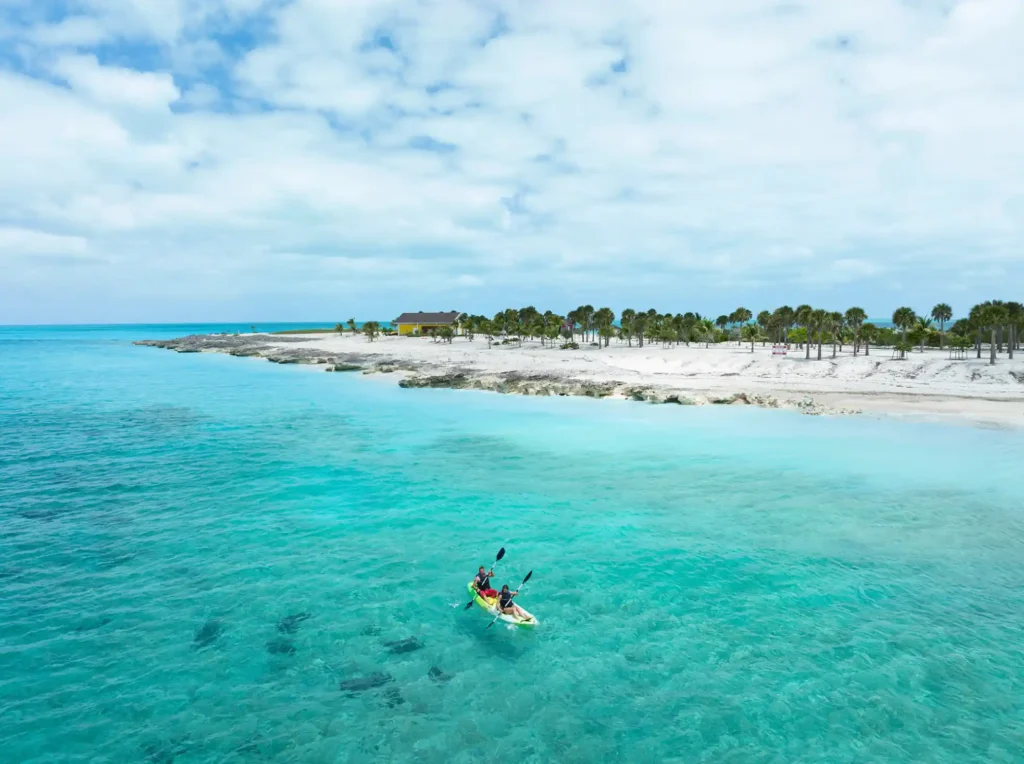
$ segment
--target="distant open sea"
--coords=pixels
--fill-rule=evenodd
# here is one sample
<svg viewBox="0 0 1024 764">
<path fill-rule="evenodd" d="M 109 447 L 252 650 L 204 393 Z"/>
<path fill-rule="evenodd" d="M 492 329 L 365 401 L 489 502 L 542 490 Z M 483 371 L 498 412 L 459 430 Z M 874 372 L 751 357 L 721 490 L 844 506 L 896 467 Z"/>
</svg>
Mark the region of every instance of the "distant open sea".
<svg viewBox="0 0 1024 764">
<path fill-rule="evenodd" d="M 0 327 L 0 760 L 7 762 L 781 762 L 1024 762 L 1024 438 L 1017 432 L 851 418 L 826 419 L 750 408 L 687 407 L 437 390 L 401 390 L 388 377 L 334 374 L 212 354 L 180 355 L 129 343 L 232 326 Z M 534 571 L 521 599 L 543 622 L 534 632 L 494 626 L 479 609 L 464 610 L 466 581 L 503 546 L 508 550 L 494 581 L 515 583 Z"/>
</svg>

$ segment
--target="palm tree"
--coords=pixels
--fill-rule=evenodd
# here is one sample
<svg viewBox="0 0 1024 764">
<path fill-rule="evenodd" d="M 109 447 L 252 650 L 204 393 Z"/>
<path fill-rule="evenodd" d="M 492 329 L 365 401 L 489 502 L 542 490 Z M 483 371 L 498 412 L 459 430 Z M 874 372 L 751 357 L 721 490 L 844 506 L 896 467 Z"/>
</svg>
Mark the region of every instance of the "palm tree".
<svg viewBox="0 0 1024 764">
<path fill-rule="evenodd" d="M 720 330 L 724 330 L 727 325 L 728 325 L 730 320 L 729 316 L 724 315 L 720 315 L 714 322 L 716 326 Z"/>
<path fill-rule="evenodd" d="M 380 329 L 379 323 L 375 321 L 369 321 L 364 323 L 362 330 L 368 341 L 373 342 L 378 336 Z"/>
<path fill-rule="evenodd" d="M 828 325 L 830 313 L 822 309 L 815 309 L 812 314 L 811 322 L 817 333 L 817 360 L 821 360 L 822 356 L 823 334 Z M 808 340 L 810 343 L 810 336 Z"/>
<path fill-rule="evenodd" d="M 789 342 L 788 334 L 795 321 L 795 310 L 787 304 L 776 309 L 773 313 L 773 318 L 780 333 L 780 340 L 788 346 Z"/>
<path fill-rule="evenodd" d="M 603 340 L 604 347 L 608 347 L 610 340 L 613 335 L 613 325 L 615 318 L 614 312 L 609 307 L 602 307 L 594 312 L 593 321 L 599 332 L 600 336 Z"/>
<path fill-rule="evenodd" d="M 1018 302 L 1010 301 L 1005 303 L 1009 327 L 1008 357 L 1012 360 L 1014 356 L 1014 352 L 1019 343 L 1019 333 L 1022 321 L 1024 318 L 1024 305 Z"/>
<path fill-rule="evenodd" d="M 352 334 L 356 333 L 356 322 L 354 318 L 349 318 L 347 322 L 346 322 L 349 329 Z"/>
<path fill-rule="evenodd" d="M 864 343 L 865 357 L 869 356 L 870 341 L 876 336 L 877 328 L 874 323 L 866 322 L 860 328 L 860 335 Z"/>
<path fill-rule="evenodd" d="M 593 323 L 594 309 L 592 305 L 584 305 L 579 307 L 571 314 L 580 327 L 581 341 L 586 342 L 588 335 Z"/>
<path fill-rule="evenodd" d="M 521 335 L 519 315 L 519 311 L 513 308 L 509 308 L 496 314 L 494 322 L 504 335 L 506 339 L 514 335 L 519 339 L 521 345 Z"/>
<path fill-rule="evenodd" d="M 975 338 L 976 354 L 977 360 L 981 358 L 982 335 L 984 328 L 984 314 L 986 305 L 991 303 L 984 303 L 973 306 L 970 310 L 968 321 L 970 326 L 975 330 Z"/>
<path fill-rule="evenodd" d="M 831 335 L 832 333 L 833 355 L 834 359 L 836 356 L 837 340 L 839 345 L 839 350 L 842 350 L 842 333 L 844 326 L 844 315 L 837 311 L 829 313 L 828 324 Z"/>
<path fill-rule="evenodd" d="M 795 319 L 798 324 L 806 329 L 806 347 L 805 360 L 810 360 L 811 324 L 813 318 L 814 310 L 810 305 L 804 304 L 798 307 L 795 312 Z"/>
<path fill-rule="evenodd" d="M 560 320 L 556 323 L 552 323 L 545 328 L 545 335 L 553 347 L 561 335 L 563 321 Z"/>
<path fill-rule="evenodd" d="M 557 316 L 551 311 L 547 310 L 535 319 L 536 326 L 535 330 L 538 336 L 540 336 L 542 347 L 544 346 L 545 342 L 549 335 L 549 330 L 553 325 L 560 329 L 561 323 L 561 318 Z"/>
<path fill-rule="evenodd" d="M 907 331 L 914 323 L 916 319 L 916 315 L 912 309 L 908 307 L 901 307 L 894 312 L 892 318 L 892 324 L 901 330 L 902 341 L 906 343 L 906 337 Z"/>
<path fill-rule="evenodd" d="M 699 319 L 698 315 L 692 312 L 684 313 L 679 321 L 679 326 L 682 337 L 688 348 L 690 342 L 694 335 L 695 329 L 698 323 Z"/>
<path fill-rule="evenodd" d="M 952 308 L 947 304 L 943 303 L 939 303 L 931 310 L 931 317 L 939 323 L 940 339 L 940 350 L 943 346 L 944 334 L 944 323 L 952 319 Z"/>
<path fill-rule="evenodd" d="M 541 315 L 537 309 L 533 306 L 529 306 L 518 310 L 518 324 L 523 327 L 524 332 L 533 337 L 532 333 L 533 327 L 537 324 L 537 320 Z"/>
<path fill-rule="evenodd" d="M 1000 301 L 992 301 L 984 307 L 982 315 L 984 324 L 990 329 L 990 365 L 996 364 L 997 346 L 997 329 L 1005 324 L 1008 318 L 1008 312 L 1005 304 Z"/>
<path fill-rule="evenodd" d="M 752 312 L 744 307 L 739 307 L 731 314 L 730 319 L 732 323 L 739 325 L 742 332 L 742 326 L 751 320 L 752 316 Z"/>
<path fill-rule="evenodd" d="M 916 321 L 915 330 L 920 343 L 920 352 L 924 353 L 924 345 L 932 324 L 932 319 L 930 318 L 918 316 Z"/>
<path fill-rule="evenodd" d="M 756 317 L 756 321 L 762 332 L 767 337 L 769 331 L 773 325 L 773 313 L 763 309 Z"/>
<path fill-rule="evenodd" d="M 632 326 L 638 340 L 638 347 L 643 347 L 645 334 L 650 326 L 650 317 L 649 313 L 639 312 L 635 316 L 632 322 Z"/>
<path fill-rule="evenodd" d="M 250 328 L 252 333 L 256 333 L 256 326 L 254 325 L 250 325 Z"/>
<path fill-rule="evenodd" d="M 754 353 L 754 343 L 765 336 L 760 326 L 753 324 L 746 324 L 741 327 L 740 333 L 741 339 L 751 342 L 751 353 Z"/>
<path fill-rule="evenodd" d="M 715 338 L 716 332 L 716 325 L 708 317 L 699 321 L 697 325 L 697 330 L 701 339 L 706 342 L 706 348 L 708 348 L 711 341 Z"/>
<path fill-rule="evenodd" d="M 344 331 L 344 325 L 340 323 L 337 323 L 334 328 L 334 331 L 340 334 Z"/>
<path fill-rule="evenodd" d="M 856 356 L 859 350 L 860 340 L 860 336 L 863 324 L 866 319 L 866 312 L 862 309 L 858 307 L 852 307 L 846 311 L 845 316 L 846 323 L 854 333 L 854 355 Z"/>
<path fill-rule="evenodd" d="M 632 347 L 632 338 L 634 334 L 634 324 L 636 317 L 636 311 L 632 309 L 625 309 L 622 313 L 620 321 L 620 335 L 626 336 L 629 346 Z"/>
</svg>

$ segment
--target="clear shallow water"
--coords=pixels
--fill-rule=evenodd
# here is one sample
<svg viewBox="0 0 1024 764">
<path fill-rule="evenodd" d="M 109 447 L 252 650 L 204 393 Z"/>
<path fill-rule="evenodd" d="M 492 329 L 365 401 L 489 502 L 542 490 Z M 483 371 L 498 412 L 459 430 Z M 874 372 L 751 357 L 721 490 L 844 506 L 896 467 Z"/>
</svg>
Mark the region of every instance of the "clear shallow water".
<svg viewBox="0 0 1024 764">
<path fill-rule="evenodd" d="M 1024 607 L 1020 467 L 1024 441 L 1019 433 L 852 419 L 826 420 L 761 410 L 661 407 L 605 401 L 521 398 L 453 391 L 403 391 L 385 378 L 340 375 L 214 355 L 181 355 L 128 345 L 128 339 L 181 334 L 173 328 L 0 329 L 0 750 L 7 761 L 312 762 L 508 760 L 494 739 L 505 732 L 521 761 L 960 762 L 1024 759 Z M 463 610 L 465 581 L 504 544 L 508 550 L 497 577 L 512 582 L 535 570 L 523 600 L 544 622 L 535 633 L 487 627 L 483 613 Z M 381 687 L 345 694 L 338 685 L 379 672 L 393 679 Z M 423 648 L 394 655 L 383 643 L 411 637 Z M 281 618 L 310 613 L 291 633 L 279 631 Z"/>
</svg>

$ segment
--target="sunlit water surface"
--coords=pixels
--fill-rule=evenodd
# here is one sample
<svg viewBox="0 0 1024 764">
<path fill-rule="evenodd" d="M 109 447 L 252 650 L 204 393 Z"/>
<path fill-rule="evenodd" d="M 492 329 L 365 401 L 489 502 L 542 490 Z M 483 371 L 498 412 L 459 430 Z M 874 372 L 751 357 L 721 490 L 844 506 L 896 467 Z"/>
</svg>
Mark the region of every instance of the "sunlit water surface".
<svg viewBox="0 0 1024 764">
<path fill-rule="evenodd" d="M 215 355 L 181 355 L 130 345 L 129 339 L 187 333 L 197 327 L 0 328 L 0 751 L 11 762 L 479 762 L 483 761 L 1014 762 L 1024 761 L 1024 531 L 1020 433 L 728 408 L 691 408 L 570 399 L 533 399 L 464 392 L 401 390 L 388 378 L 336 374 Z M 509 550 L 496 578 L 510 584 L 535 571 L 521 599 L 543 622 L 534 632 L 488 627 L 485 613 L 464 609 L 466 580 L 503 545 Z"/>
</svg>

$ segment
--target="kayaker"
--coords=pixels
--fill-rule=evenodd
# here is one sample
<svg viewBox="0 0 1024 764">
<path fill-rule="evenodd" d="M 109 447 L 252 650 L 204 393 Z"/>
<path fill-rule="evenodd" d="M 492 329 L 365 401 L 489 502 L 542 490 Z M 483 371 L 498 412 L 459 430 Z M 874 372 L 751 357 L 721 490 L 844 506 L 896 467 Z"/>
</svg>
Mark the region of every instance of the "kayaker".
<svg viewBox="0 0 1024 764">
<path fill-rule="evenodd" d="M 482 564 L 473 582 L 473 587 L 479 595 L 485 598 L 493 598 L 497 596 L 498 592 L 490 587 L 490 577 L 494 575 L 493 569 L 486 570 Z"/>
<path fill-rule="evenodd" d="M 527 618 L 526 613 L 513 602 L 513 598 L 519 593 L 518 590 L 510 591 L 507 584 L 502 587 L 501 593 L 498 596 L 499 600 L 498 604 L 498 608 L 501 613 L 523 619 Z"/>
</svg>

